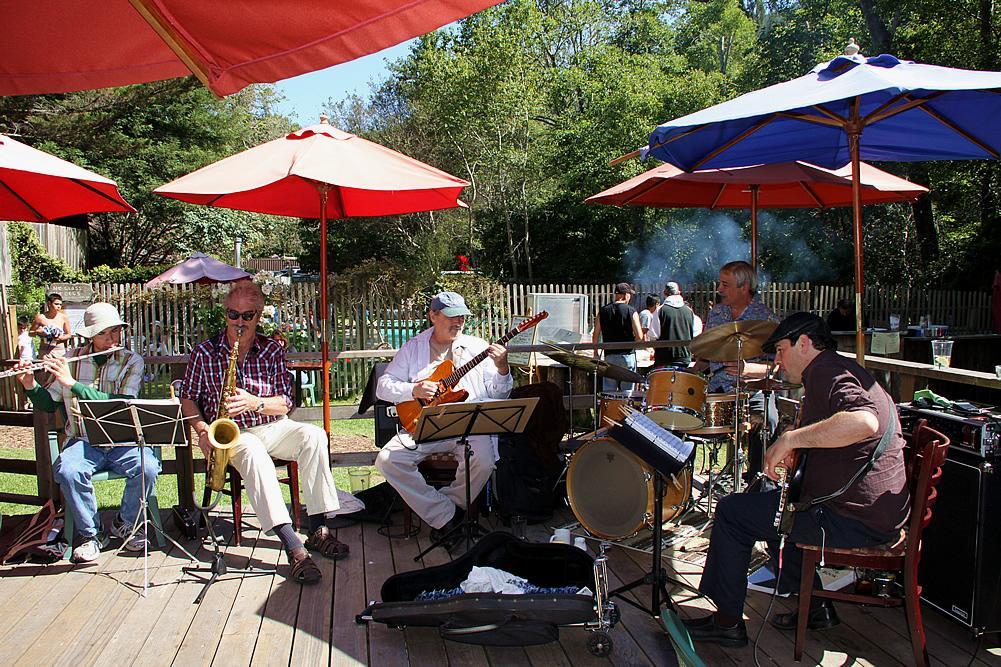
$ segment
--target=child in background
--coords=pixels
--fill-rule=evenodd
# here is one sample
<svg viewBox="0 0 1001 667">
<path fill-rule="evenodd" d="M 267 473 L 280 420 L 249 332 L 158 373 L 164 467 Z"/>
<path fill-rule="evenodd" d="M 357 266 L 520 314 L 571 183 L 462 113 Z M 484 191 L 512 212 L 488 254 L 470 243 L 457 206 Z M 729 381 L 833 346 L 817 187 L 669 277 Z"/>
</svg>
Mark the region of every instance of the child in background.
<svg viewBox="0 0 1001 667">
<path fill-rule="evenodd" d="M 23 317 L 19 317 L 17 321 L 18 327 L 18 362 L 30 362 L 34 360 L 35 356 L 34 346 L 29 333 L 29 322 L 27 318 Z M 31 403 L 27 398 L 23 391 L 19 383 L 16 383 L 22 402 L 23 409 L 28 410 L 32 409 Z"/>
</svg>

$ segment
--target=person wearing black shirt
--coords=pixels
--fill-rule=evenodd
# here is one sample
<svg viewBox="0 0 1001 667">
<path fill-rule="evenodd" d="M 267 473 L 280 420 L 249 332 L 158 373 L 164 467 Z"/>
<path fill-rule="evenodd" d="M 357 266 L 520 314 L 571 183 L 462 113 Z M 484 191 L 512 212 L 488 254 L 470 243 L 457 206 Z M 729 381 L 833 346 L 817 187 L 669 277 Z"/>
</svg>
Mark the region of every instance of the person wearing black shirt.
<svg viewBox="0 0 1001 667">
<path fill-rule="evenodd" d="M 664 289 L 665 301 L 656 314 L 658 325 L 652 329 L 658 334 L 656 340 L 669 341 L 689 341 L 693 340 L 695 315 L 691 308 L 685 304 L 678 282 L 667 282 Z M 654 368 L 687 368 L 692 360 L 692 356 L 688 347 L 660 347 L 655 349 Z"/>
<path fill-rule="evenodd" d="M 837 302 L 837 307 L 830 312 L 827 317 L 827 322 L 828 326 L 831 331 L 856 331 L 856 320 L 852 302 L 846 299 L 842 299 Z"/>
<path fill-rule="evenodd" d="M 597 343 L 600 339 L 606 343 L 643 341 L 643 336 L 638 312 L 628 303 L 635 292 L 629 283 L 621 282 L 614 287 L 615 300 L 604 306 L 600 309 L 593 328 L 592 343 Z M 635 349 L 630 350 L 610 350 L 605 355 L 605 361 L 635 371 L 637 367 Z M 634 384 L 603 377 L 603 387 L 604 391 L 632 390 Z M 600 357 L 600 350 L 595 350 L 595 358 Z"/>
</svg>

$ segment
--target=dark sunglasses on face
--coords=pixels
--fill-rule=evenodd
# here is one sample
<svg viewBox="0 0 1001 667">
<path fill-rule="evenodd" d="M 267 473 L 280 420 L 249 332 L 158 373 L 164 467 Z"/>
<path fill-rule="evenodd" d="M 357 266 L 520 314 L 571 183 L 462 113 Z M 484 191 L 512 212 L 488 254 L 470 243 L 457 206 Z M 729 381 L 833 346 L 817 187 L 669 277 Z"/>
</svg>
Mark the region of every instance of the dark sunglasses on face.
<svg viewBox="0 0 1001 667">
<path fill-rule="evenodd" d="M 226 309 L 226 315 L 228 319 L 233 320 L 241 319 L 244 321 L 251 321 L 257 314 L 257 310 L 252 310 L 240 312 L 232 309 Z"/>
</svg>

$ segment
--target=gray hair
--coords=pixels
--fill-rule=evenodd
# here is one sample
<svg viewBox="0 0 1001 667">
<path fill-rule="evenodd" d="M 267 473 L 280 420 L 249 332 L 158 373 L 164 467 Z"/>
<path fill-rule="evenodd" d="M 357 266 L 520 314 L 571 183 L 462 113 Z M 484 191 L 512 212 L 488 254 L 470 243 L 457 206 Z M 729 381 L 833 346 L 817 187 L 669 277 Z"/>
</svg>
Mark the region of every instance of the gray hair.
<svg viewBox="0 0 1001 667">
<path fill-rule="evenodd" d="M 665 295 L 669 296 L 680 295 L 681 291 L 680 285 L 676 282 L 672 281 L 668 281 L 665 285 L 664 291 Z"/>
<path fill-rule="evenodd" d="M 241 297 L 250 299 L 258 310 L 262 309 L 265 303 L 264 295 L 259 285 L 249 280 L 243 280 L 233 284 L 224 299 L 224 306 L 228 307 L 234 299 Z"/>
<path fill-rule="evenodd" d="M 736 280 L 737 287 L 741 287 L 747 285 L 752 296 L 757 293 L 757 278 L 755 270 L 750 264 L 745 261 L 733 261 L 721 266 L 720 273 L 729 273 L 733 275 Z"/>
</svg>

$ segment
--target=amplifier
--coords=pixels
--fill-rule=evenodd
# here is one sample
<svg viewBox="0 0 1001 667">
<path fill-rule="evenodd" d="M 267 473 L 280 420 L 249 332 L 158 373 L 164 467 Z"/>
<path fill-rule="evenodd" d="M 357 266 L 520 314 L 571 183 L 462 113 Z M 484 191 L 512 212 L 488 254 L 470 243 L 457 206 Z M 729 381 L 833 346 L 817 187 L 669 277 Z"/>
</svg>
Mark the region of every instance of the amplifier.
<svg viewBox="0 0 1001 667">
<path fill-rule="evenodd" d="M 393 438 L 401 428 L 395 405 L 381 401 L 374 403 L 375 443 L 378 448 L 381 448 Z"/>
<path fill-rule="evenodd" d="M 1001 473 L 992 462 L 963 449 L 954 449 L 950 446 L 938 490 L 938 499 L 932 510 L 932 520 L 925 530 L 918 578 L 922 586 L 921 600 L 977 633 L 1001 630 L 1001 537 Z"/>
<path fill-rule="evenodd" d="M 917 419 L 925 418 L 929 426 L 951 439 L 950 450 L 963 450 L 984 459 L 992 459 L 1001 454 L 1001 414 L 990 413 L 974 416 L 963 416 L 939 410 L 915 408 L 908 404 L 897 404 L 903 432 L 911 432 Z"/>
</svg>

